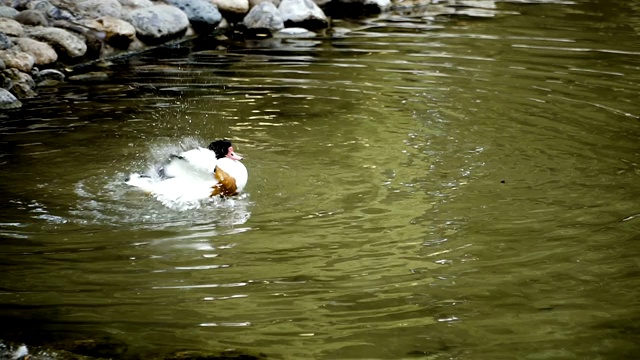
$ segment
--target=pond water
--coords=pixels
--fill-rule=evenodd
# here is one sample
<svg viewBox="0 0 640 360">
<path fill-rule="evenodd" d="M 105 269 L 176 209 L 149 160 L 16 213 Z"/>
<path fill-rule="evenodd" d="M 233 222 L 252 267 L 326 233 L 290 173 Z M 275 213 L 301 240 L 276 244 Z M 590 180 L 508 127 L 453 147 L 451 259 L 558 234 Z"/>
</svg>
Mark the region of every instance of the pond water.
<svg viewBox="0 0 640 360">
<path fill-rule="evenodd" d="M 0 195 L 4 205 L 0 213 L 0 340 L 83 352 L 77 344 L 95 343 L 104 352 L 90 355 L 118 358 L 153 358 L 190 350 L 211 355 L 230 350 L 277 359 L 631 359 L 640 357 L 640 110 L 637 104 L 640 87 L 640 1 L 585 0 L 573 1 L 498 2 L 478 1 L 452 15 L 435 15 L 432 7 L 357 20 L 334 20 L 335 31 L 314 39 L 272 40 L 221 43 L 207 40 L 137 57 L 109 69 L 112 81 L 101 84 L 71 84 L 40 91 L 40 98 L 25 101 L 22 109 L 0 113 Z M 224 137 L 232 138 L 250 173 L 245 195 L 229 201 L 213 200 L 194 208 L 170 208 L 122 183 L 127 173 L 143 170 L 176 150 Z"/>
</svg>

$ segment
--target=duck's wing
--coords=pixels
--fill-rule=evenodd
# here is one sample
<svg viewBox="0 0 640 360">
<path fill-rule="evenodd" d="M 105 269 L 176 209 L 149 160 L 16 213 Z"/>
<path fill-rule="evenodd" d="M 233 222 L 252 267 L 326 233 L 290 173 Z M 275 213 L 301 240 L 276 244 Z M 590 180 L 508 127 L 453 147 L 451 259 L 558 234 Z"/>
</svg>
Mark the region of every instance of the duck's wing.
<svg viewBox="0 0 640 360">
<path fill-rule="evenodd" d="M 216 155 L 213 151 L 203 148 L 197 148 L 182 153 L 179 155 L 171 155 L 169 161 L 160 168 L 159 172 L 162 178 L 182 178 L 195 180 L 200 179 L 207 181 L 214 180 L 214 173 L 217 161 Z"/>
</svg>

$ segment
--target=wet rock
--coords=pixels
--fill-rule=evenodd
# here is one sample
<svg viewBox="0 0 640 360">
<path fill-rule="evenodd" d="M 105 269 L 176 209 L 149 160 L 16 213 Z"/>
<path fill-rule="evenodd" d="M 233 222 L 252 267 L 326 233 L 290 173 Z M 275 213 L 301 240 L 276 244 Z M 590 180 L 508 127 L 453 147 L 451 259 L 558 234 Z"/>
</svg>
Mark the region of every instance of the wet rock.
<svg viewBox="0 0 640 360">
<path fill-rule="evenodd" d="M 38 95 L 37 94 L 33 89 L 26 84 L 24 83 L 15 83 L 10 90 L 13 94 L 15 94 L 17 98 L 24 99 L 33 98 Z"/>
<path fill-rule="evenodd" d="M 8 69 L 3 72 L 6 74 L 11 78 L 14 84 L 19 83 L 23 83 L 30 87 L 31 88 L 35 87 L 35 82 L 32 77 L 28 74 L 24 72 L 22 72 L 17 69 Z"/>
<path fill-rule="evenodd" d="M 50 45 L 46 43 L 29 38 L 16 38 L 16 43 L 20 50 L 33 56 L 36 65 L 43 65 L 50 64 L 58 60 L 58 56 L 54 49 Z"/>
<path fill-rule="evenodd" d="M 48 26 L 48 22 L 47 18 L 44 13 L 38 10 L 34 10 L 28 9 L 29 10 L 24 10 L 18 14 L 14 19 L 24 25 L 37 26 Z"/>
<path fill-rule="evenodd" d="M 136 35 L 136 31 L 133 25 L 123 20 L 108 16 L 104 16 L 94 20 L 85 20 L 82 24 L 90 28 L 105 34 L 104 41 L 115 48 L 123 49 L 127 49 L 132 41 L 134 41 Z"/>
<path fill-rule="evenodd" d="M 212 3 L 216 5 L 221 12 L 226 12 L 234 14 L 242 15 L 246 14 L 249 10 L 249 0 L 211 0 Z"/>
<path fill-rule="evenodd" d="M 19 11 L 9 6 L 0 6 L 0 17 L 13 19 L 14 18 L 19 14 Z"/>
<path fill-rule="evenodd" d="M 3 69 L 3 71 L 0 71 L 0 88 L 8 90 L 13 86 L 13 80 L 11 74 Z"/>
<path fill-rule="evenodd" d="M 270 33 L 274 33 L 284 28 L 284 23 L 279 11 L 273 3 L 269 2 L 262 2 L 251 9 L 243 21 L 243 25 L 250 30 L 259 32 L 266 31 Z"/>
<path fill-rule="evenodd" d="M 80 82 L 103 82 L 109 80 L 109 77 L 107 73 L 101 72 L 88 72 L 90 73 L 79 74 L 68 77 L 69 81 Z"/>
<path fill-rule="evenodd" d="M 222 20 L 222 16 L 217 7 L 212 3 L 205 0 L 165 0 L 167 3 L 176 7 L 183 11 L 187 16 L 190 22 L 196 31 L 202 33 L 208 33 L 214 30 L 221 21 Z"/>
<path fill-rule="evenodd" d="M 280 38 L 307 38 L 316 37 L 316 33 L 315 33 L 304 28 L 293 27 L 289 28 L 285 28 L 277 32 L 274 36 Z"/>
<path fill-rule="evenodd" d="M 182 11 L 175 7 L 167 5 L 155 5 L 150 7 L 135 10 L 128 14 L 127 19 L 136 29 L 138 37 L 144 42 L 153 44 L 160 43 L 169 39 L 183 34 L 189 26 L 189 21 L 187 15 Z"/>
<path fill-rule="evenodd" d="M 4 71 L 12 81 L 12 85 L 9 90 L 18 98 L 31 98 L 37 95 L 33 89 L 35 87 L 35 83 L 31 76 L 27 74 L 16 69 L 8 69 Z"/>
<path fill-rule="evenodd" d="M 85 55 L 87 47 L 82 39 L 66 30 L 57 28 L 35 27 L 28 32 L 29 36 L 38 40 L 41 40 L 51 45 L 57 52 L 70 58 L 76 58 Z"/>
<path fill-rule="evenodd" d="M 23 72 L 30 72 L 33 67 L 35 63 L 35 59 L 32 55 L 25 52 L 19 51 L 12 49 L 7 50 L 0 50 L 0 59 L 2 59 L 5 64 L 7 68 L 17 69 Z"/>
<path fill-rule="evenodd" d="M 323 11 L 311 0 L 282 0 L 279 7 L 279 10 L 287 27 L 301 27 L 309 29 L 317 29 L 326 28 L 328 24 L 327 18 Z"/>
<path fill-rule="evenodd" d="M 61 72 L 57 70 L 53 69 L 45 69 L 35 73 L 34 78 L 35 83 L 36 81 L 36 86 L 40 87 L 41 86 L 55 84 L 64 81 L 65 75 Z"/>
<path fill-rule="evenodd" d="M 1 32 L 0 33 L 0 50 L 5 50 L 10 48 L 14 46 L 14 44 L 12 40 L 5 34 Z"/>
<path fill-rule="evenodd" d="M 18 22 L 12 19 L 0 17 L 0 32 L 4 33 L 7 35 L 12 36 L 19 37 L 23 36 L 24 32 L 23 26 Z"/>
<path fill-rule="evenodd" d="M 116 0 L 84 0 L 77 3 L 74 10 L 83 17 L 91 19 L 92 18 L 97 18 L 105 16 L 108 16 L 116 18 L 120 18 L 122 11 L 122 5 Z"/>
</svg>

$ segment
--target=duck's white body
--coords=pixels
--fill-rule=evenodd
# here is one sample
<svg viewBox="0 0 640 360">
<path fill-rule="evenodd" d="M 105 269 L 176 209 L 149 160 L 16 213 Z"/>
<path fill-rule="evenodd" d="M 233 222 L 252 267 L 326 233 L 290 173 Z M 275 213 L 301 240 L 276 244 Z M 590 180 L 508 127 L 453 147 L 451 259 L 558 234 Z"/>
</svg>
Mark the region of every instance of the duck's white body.
<svg viewBox="0 0 640 360">
<path fill-rule="evenodd" d="M 246 167 L 238 160 L 242 158 L 233 153 L 233 148 L 229 147 L 229 155 L 218 159 L 215 152 L 206 148 L 200 147 L 184 152 L 177 156 L 173 155 L 168 163 L 149 174 L 131 174 L 126 183 L 153 195 L 164 203 L 182 203 L 193 202 L 219 195 L 224 196 L 232 196 L 242 192 L 248 181 L 248 173 Z"/>
</svg>

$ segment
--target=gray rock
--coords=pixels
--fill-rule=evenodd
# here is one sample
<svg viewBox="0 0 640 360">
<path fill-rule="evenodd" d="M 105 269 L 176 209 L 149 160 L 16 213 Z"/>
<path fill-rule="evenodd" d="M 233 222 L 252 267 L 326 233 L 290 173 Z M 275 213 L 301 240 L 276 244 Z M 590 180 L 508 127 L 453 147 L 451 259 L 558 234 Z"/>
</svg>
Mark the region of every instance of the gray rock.
<svg viewBox="0 0 640 360">
<path fill-rule="evenodd" d="M 168 38 L 179 36 L 185 32 L 189 25 L 189 21 L 187 15 L 181 10 L 175 7 L 167 5 L 157 5 L 149 7 L 135 10 L 128 14 L 127 19 L 136 29 L 138 37 L 146 43 L 156 43 L 161 42 Z"/>
<path fill-rule="evenodd" d="M 24 33 L 24 29 L 22 25 L 18 22 L 12 19 L 0 17 L 0 31 L 10 36 L 21 37 Z"/>
<path fill-rule="evenodd" d="M 11 7 L 7 6 L 0 6 L 0 17 L 9 18 L 13 19 L 14 18 L 19 14 L 19 11 Z"/>
<path fill-rule="evenodd" d="M 46 43 L 29 38 L 17 38 L 16 41 L 17 46 L 24 52 L 29 54 L 33 56 L 36 65 L 44 65 L 49 64 L 55 62 L 58 58 L 58 56 L 54 49 L 50 45 Z"/>
<path fill-rule="evenodd" d="M 48 26 L 48 21 L 44 13 L 38 10 L 27 9 L 20 12 L 14 19 L 24 25 L 37 26 Z"/>
<path fill-rule="evenodd" d="M 6 66 L 3 60 L 1 58 L 0 61 L 0 70 L 5 70 L 6 68 Z"/>
<path fill-rule="evenodd" d="M 29 30 L 28 35 L 34 39 L 41 40 L 53 46 L 59 54 L 61 53 L 66 56 L 72 58 L 76 58 L 85 55 L 87 47 L 83 40 L 79 37 L 64 29 L 54 28 L 36 27 Z"/>
<path fill-rule="evenodd" d="M 279 10 L 284 21 L 286 27 L 293 27 L 297 26 L 309 29 L 315 29 L 326 28 L 328 24 L 327 18 L 323 11 L 311 0 L 282 0 L 279 6 Z"/>
<path fill-rule="evenodd" d="M 5 50 L 10 48 L 14 46 L 14 44 L 12 40 L 6 34 L 2 32 L 0 32 L 0 50 Z"/>
<path fill-rule="evenodd" d="M 217 7 L 217 6 L 212 3 L 205 0 L 165 0 L 167 3 L 176 7 L 183 11 L 187 16 L 192 25 L 196 31 L 204 33 L 213 31 L 222 20 L 222 16 Z"/>
<path fill-rule="evenodd" d="M 5 89 L 0 89 L 0 109 L 7 109 L 18 108 L 22 106 L 21 102 L 12 94 L 7 90 Z"/>
<path fill-rule="evenodd" d="M 75 6 L 75 12 L 83 17 L 91 19 L 106 16 L 117 18 L 121 18 L 122 6 L 117 0 L 85 0 L 77 2 Z"/>
<path fill-rule="evenodd" d="M 248 29 L 256 31 L 265 30 L 273 33 L 284 28 L 284 22 L 280 13 L 274 4 L 270 2 L 262 2 L 251 9 L 243 20 L 243 25 Z"/>
</svg>

